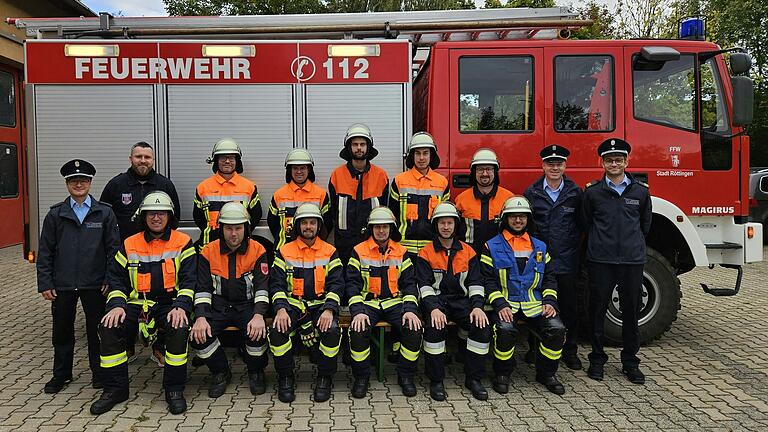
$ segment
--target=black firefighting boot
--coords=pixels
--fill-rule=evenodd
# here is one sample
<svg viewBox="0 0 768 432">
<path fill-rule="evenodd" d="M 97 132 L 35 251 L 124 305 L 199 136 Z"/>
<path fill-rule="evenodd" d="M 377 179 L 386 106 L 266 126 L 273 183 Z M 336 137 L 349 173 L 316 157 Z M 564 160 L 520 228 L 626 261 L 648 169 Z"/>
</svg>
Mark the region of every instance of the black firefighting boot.
<svg viewBox="0 0 768 432">
<path fill-rule="evenodd" d="M 210 398 L 217 398 L 221 396 L 225 393 L 227 386 L 231 380 L 232 377 L 231 370 L 228 368 L 223 371 L 212 375 L 211 383 L 207 393 Z"/>
<path fill-rule="evenodd" d="M 481 381 L 476 379 L 466 378 L 465 381 L 465 387 L 471 390 L 472 394 L 475 399 L 483 401 L 488 399 L 488 395 L 487 391 L 483 385 L 482 385 Z"/>
<path fill-rule="evenodd" d="M 363 376 L 361 377 L 355 377 L 351 393 L 354 398 L 362 398 L 366 396 L 368 390 L 369 384 L 369 380 L 370 380 L 369 376 Z"/>
<path fill-rule="evenodd" d="M 125 391 L 106 391 L 101 394 L 98 400 L 93 403 L 90 408 L 91 414 L 98 415 L 108 412 L 116 405 L 127 400 L 129 396 L 127 390 Z"/>
<path fill-rule="evenodd" d="M 330 398 L 331 394 L 332 384 L 332 380 L 331 376 L 324 375 L 317 377 L 314 392 L 314 398 L 315 402 L 325 402 Z"/>
<path fill-rule="evenodd" d="M 170 413 L 175 415 L 183 413 L 187 410 L 187 405 L 186 400 L 184 396 L 183 391 L 167 391 L 165 397 L 168 405 L 168 409 Z"/>
<path fill-rule="evenodd" d="M 294 385 L 294 375 L 287 375 L 285 376 L 280 376 L 278 379 L 278 397 L 280 401 L 285 403 L 289 403 L 295 400 Z"/>
<path fill-rule="evenodd" d="M 444 401 L 447 396 L 444 385 L 442 381 L 435 381 L 430 383 L 430 395 L 433 400 L 438 401 Z"/>
<path fill-rule="evenodd" d="M 255 372 L 249 373 L 249 385 L 252 395 L 260 395 L 265 393 L 266 389 L 266 384 L 265 375 L 263 371 L 259 372 Z"/>
<path fill-rule="evenodd" d="M 537 375 L 536 381 L 545 386 L 547 390 L 554 394 L 561 395 L 565 393 L 565 389 L 564 387 L 555 376 L 541 376 Z"/>
<path fill-rule="evenodd" d="M 496 375 L 492 381 L 492 386 L 494 390 L 498 393 L 503 394 L 507 394 L 509 391 L 509 387 L 510 379 L 509 375 Z"/>
<path fill-rule="evenodd" d="M 398 383 L 402 390 L 403 395 L 407 397 L 411 397 L 416 395 L 417 391 L 414 381 L 413 377 L 408 377 L 398 376 Z"/>
</svg>

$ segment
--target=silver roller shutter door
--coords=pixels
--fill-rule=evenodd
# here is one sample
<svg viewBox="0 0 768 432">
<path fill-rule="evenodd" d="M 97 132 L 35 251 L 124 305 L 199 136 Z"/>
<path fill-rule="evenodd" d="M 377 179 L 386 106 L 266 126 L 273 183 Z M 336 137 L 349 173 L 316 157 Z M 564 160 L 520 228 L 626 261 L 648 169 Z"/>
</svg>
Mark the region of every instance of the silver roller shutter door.
<svg viewBox="0 0 768 432">
<path fill-rule="evenodd" d="M 151 85 L 91 85 L 87 86 L 75 85 L 60 86 L 54 85 L 38 85 L 35 89 L 35 126 L 40 227 L 49 207 L 69 196 L 59 172 L 61 165 L 71 159 L 82 158 L 93 164 L 97 171 L 90 192 L 97 199 L 108 181 L 114 176 L 126 170 L 130 164 L 128 159 L 131 146 L 138 141 L 145 141 L 154 145 L 155 138 L 153 89 Z"/>
<path fill-rule="evenodd" d="M 284 157 L 294 144 L 292 85 L 197 85 L 193 86 L 169 85 L 168 90 L 168 126 L 170 175 L 175 184 L 181 200 L 183 220 L 192 220 L 193 201 L 196 185 L 204 179 L 212 175 L 211 165 L 205 163 L 206 158 L 210 156 L 213 145 L 220 139 L 228 137 L 236 140 L 243 151 L 244 175 L 256 183 L 260 194 L 265 218 L 271 196 L 275 190 L 284 184 Z"/>
<path fill-rule="evenodd" d="M 315 160 L 315 171 L 318 184 L 326 189 L 331 171 L 344 162 L 339 156 L 347 127 L 354 123 L 363 123 L 369 126 L 373 135 L 375 148 L 379 149 L 379 154 L 372 162 L 386 171 L 390 179 L 402 171 L 403 164 L 402 155 L 404 148 L 404 130 L 406 122 L 404 116 L 405 93 L 403 84 L 348 84 L 346 85 L 307 85 L 306 91 L 307 145 Z"/>
</svg>

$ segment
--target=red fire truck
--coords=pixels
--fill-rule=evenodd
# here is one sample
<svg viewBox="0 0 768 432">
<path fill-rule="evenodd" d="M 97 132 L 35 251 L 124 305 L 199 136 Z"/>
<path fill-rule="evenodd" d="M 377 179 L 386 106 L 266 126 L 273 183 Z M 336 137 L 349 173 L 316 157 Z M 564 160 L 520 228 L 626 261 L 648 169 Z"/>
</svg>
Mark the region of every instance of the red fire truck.
<svg viewBox="0 0 768 432">
<path fill-rule="evenodd" d="M 27 181 L 26 255 L 34 260 L 40 223 L 48 207 L 63 198 L 58 166 L 72 157 L 85 157 L 99 169 L 92 190 L 97 197 L 107 180 L 125 169 L 130 146 L 138 140 L 155 144 L 158 171 L 172 178 L 182 198 L 182 223 L 185 230 L 194 231 L 191 214 L 194 186 L 211 172 L 205 160 L 215 140 L 233 136 L 244 149 L 245 175 L 254 180 L 266 200 L 283 181 L 283 158 L 290 148 L 306 147 L 314 154 L 319 184 L 325 184 L 333 167 L 341 163 L 337 156 L 347 125 L 358 122 L 370 124 L 380 156 L 376 161 L 393 176 L 403 169 L 403 150 L 412 131 L 428 130 L 437 140 L 443 172 L 451 181 L 453 196 L 468 185 L 468 166 L 473 152 L 482 147 L 494 149 L 501 159 L 501 183 L 519 194 L 542 173 L 538 152 L 544 145 L 558 143 L 571 149 L 567 173 L 582 185 L 602 175 L 595 148 L 605 139 L 618 136 L 633 144 L 630 172 L 650 185 L 654 212 L 645 273 L 640 329 L 642 340 L 649 341 L 665 332 L 676 318 L 682 296 L 678 276 L 696 267 L 718 265 L 738 270 L 735 284 L 729 288 L 702 288 L 713 295 L 732 295 L 739 291 L 743 264 L 762 260 L 762 225 L 748 222 L 748 139 L 743 129 L 751 121 L 752 83 L 747 76 L 751 60 L 742 52 L 729 52 L 702 40 L 567 40 L 569 31 L 585 24 L 564 8 L 290 16 L 118 18 L 103 14 L 99 18 L 10 20 L 31 36 L 26 45 Z M 620 340 L 621 314 L 616 300 L 606 317 L 609 339 Z M 263 221 L 259 232 L 268 237 Z"/>
</svg>

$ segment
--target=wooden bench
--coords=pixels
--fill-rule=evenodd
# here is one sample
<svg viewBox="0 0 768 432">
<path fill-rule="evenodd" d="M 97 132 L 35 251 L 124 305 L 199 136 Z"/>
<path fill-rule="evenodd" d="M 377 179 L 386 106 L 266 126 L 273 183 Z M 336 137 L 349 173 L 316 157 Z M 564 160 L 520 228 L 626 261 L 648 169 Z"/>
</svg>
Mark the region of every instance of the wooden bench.
<svg viewBox="0 0 768 432">
<path fill-rule="evenodd" d="M 385 321 L 380 321 L 375 325 L 371 335 L 371 340 L 372 350 L 376 353 L 374 358 L 375 362 L 376 374 L 378 381 L 383 382 L 384 378 L 384 369 L 387 355 L 385 351 L 385 335 L 391 328 L 390 324 Z M 339 314 L 339 327 L 343 329 L 347 329 L 351 322 L 351 316 L 347 307 L 342 307 Z M 240 330 L 237 326 L 229 326 L 223 331 L 229 331 L 236 332 Z M 267 317 L 264 322 L 269 327 L 272 323 L 272 317 Z M 453 323 L 449 323 L 451 326 Z"/>
</svg>

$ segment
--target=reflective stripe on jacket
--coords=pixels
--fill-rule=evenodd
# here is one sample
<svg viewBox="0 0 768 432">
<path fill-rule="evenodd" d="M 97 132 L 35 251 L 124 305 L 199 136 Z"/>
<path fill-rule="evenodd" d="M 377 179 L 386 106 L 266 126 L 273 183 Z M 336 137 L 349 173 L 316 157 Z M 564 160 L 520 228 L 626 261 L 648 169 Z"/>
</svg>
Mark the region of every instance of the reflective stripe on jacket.
<svg viewBox="0 0 768 432">
<path fill-rule="evenodd" d="M 351 162 L 336 168 L 331 175 L 328 189 L 331 202 L 331 210 L 337 234 L 359 237 L 362 230 L 366 227 L 368 217 L 372 208 L 387 204 L 388 190 L 388 178 L 386 172 L 377 166 L 369 163 L 361 173 L 351 166 Z"/>
<path fill-rule="evenodd" d="M 416 254 L 422 248 L 432 240 L 432 233 L 430 219 L 433 211 L 437 205 L 450 199 L 450 192 L 447 179 L 431 169 L 423 177 L 415 167 L 407 171 L 402 173 L 395 177 L 390 186 L 389 206 L 398 221 L 400 232 L 402 236 L 401 244 L 407 248 L 409 252 Z"/>
<path fill-rule="evenodd" d="M 435 309 L 445 310 L 445 304 L 455 298 L 469 298 L 473 308 L 482 307 L 485 301 L 485 291 L 479 265 L 478 255 L 470 245 L 455 238 L 453 244 L 447 250 L 438 240 L 428 243 L 419 253 L 417 259 L 417 280 L 419 285 L 420 299 L 427 313 Z"/>
<path fill-rule="evenodd" d="M 269 270 L 266 251 L 262 245 L 254 240 L 247 238 L 236 251 L 231 251 L 221 239 L 211 242 L 202 249 L 198 257 L 198 284 L 194 302 L 196 316 L 211 317 L 212 303 L 239 306 L 251 306 L 254 314 L 259 314 L 263 315 L 267 312 L 269 304 L 268 281 Z"/>
<path fill-rule="evenodd" d="M 511 191 L 499 186 L 494 186 L 488 195 L 481 194 L 476 186 L 464 191 L 455 199 L 455 205 L 466 225 L 465 241 L 470 244 L 477 253 L 481 254 L 485 243 L 493 237 L 498 234 L 498 218 L 506 200 L 515 196 Z"/>
<path fill-rule="evenodd" d="M 261 218 L 262 212 L 260 198 L 255 184 L 248 179 L 236 173 L 228 180 L 224 179 L 218 172 L 197 185 L 194 203 L 193 216 L 196 224 L 201 231 L 199 243 L 203 246 L 218 238 L 218 215 L 223 205 L 229 202 L 240 202 L 247 208 L 251 221 L 250 228 L 255 227 Z"/>
<path fill-rule="evenodd" d="M 295 212 L 300 205 L 306 203 L 314 203 L 320 208 L 326 233 L 330 232 L 333 224 L 330 214 L 330 201 L 327 192 L 309 180 L 301 187 L 292 181 L 276 190 L 271 200 L 267 217 L 269 228 L 274 239 L 275 250 L 279 250 L 282 246 L 291 241 L 290 232 Z"/>
<path fill-rule="evenodd" d="M 389 240 L 386 250 L 382 252 L 372 236 L 365 241 L 355 246 L 346 270 L 347 282 L 346 288 L 351 316 L 365 311 L 364 304 L 373 308 L 385 310 L 397 305 L 404 305 L 404 311 L 417 312 L 418 308 L 417 289 L 413 264 L 411 258 L 407 256 L 407 249 L 399 243 Z"/>
</svg>

